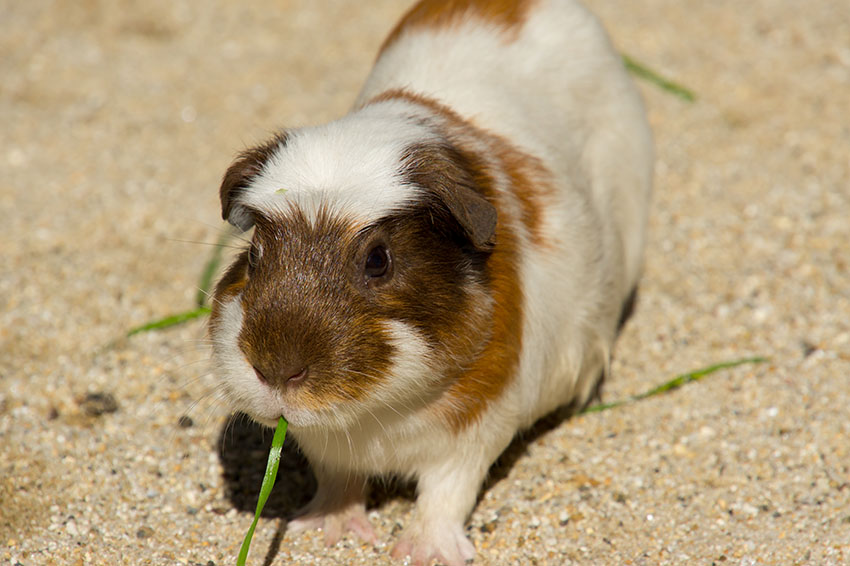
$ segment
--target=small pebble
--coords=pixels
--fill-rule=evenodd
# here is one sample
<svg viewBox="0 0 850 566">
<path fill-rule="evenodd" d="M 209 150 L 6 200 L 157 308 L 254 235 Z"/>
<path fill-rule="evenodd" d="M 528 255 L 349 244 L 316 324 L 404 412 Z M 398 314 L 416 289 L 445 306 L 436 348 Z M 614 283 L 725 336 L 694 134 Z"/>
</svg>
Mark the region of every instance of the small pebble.
<svg viewBox="0 0 850 566">
<path fill-rule="evenodd" d="M 480 530 L 483 533 L 493 533 L 496 529 L 498 524 L 498 520 L 493 520 L 488 522 L 481 525 Z"/>
<path fill-rule="evenodd" d="M 65 530 L 70 536 L 75 537 L 79 535 L 79 531 L 76 524 L 75 520 L 69 520 L 65 525 Z"/>
<path fill-rule="evenodd" d="M 78 400 L 78 404 L 83 412 L 90 416 L 100 416 L 107 413 L 115 413 L 118 409 L 118 404 L 116 398 L 111 393 L 105 392 L 92 392 L 86 394 L 84 397 Z"/>
</svg>

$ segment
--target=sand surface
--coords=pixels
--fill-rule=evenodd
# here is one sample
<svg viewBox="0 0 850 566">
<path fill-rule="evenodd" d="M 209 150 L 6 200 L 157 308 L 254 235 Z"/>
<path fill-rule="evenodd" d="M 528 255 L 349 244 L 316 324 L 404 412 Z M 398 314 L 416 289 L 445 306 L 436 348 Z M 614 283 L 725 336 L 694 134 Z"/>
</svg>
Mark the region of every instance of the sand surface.
<svg viewBox="0 0 850 566">
<path fill-rule="evenodd" d="M 120 340 L 129 327 L 193 307 L 201 271 L 220 232 L 217 186 L 233 155 L 279 128 L 327 121 L 344 114 L 356 95 L 383 37 L 406 7 L 404 2 L 263 1 L 247 2 L 0 0 L 0 405 L 0 565 L 232 564 L 251 516 L 271 434 L 230 418 L 210 374 L 203 321 Z M 657 142 L 656 191 L 639 305 L 617 345 L 613 376 L 605 388 L 606 401 L 638 393 L 681 372 L 740 357 L 767 356 L 771 362 L 722 371 L 671 393 L 601 413 L 555 422 L 513 446 L 467 524 L 481 564 L 718 564 L 850 564 L 850 8 L 841 0 L 710 2 L 593 0 L 589 5 L 603 18 L 619 49 L 693 88 L 699 99 L 689 104 L 641 81 Z M 377 548 L 349 538 L 328 550 L 319 533 L 287 534 L 282 516 L 308 497 L 312 481 L 296 454 L 288 454 L 269 511 L 257 529 L 251 564 L 392 564 L 387 553 L 411 513 L 410 489 L 379 489 L 371 515 L 381 541 Z"/>
</svg>

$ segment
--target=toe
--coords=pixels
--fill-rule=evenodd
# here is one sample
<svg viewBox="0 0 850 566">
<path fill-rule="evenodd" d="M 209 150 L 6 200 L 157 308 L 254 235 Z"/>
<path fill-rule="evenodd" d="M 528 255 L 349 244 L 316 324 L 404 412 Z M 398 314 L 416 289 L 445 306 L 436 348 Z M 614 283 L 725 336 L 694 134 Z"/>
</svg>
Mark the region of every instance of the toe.
<svg viewBox="0 0 850 566">
<path fill-rule="evenodd" d="M 369 543 L 374 544 L 378 543 L 378 538 L 373 527 L 364 512 L 355 516 L 350 517 L 347 523 L 348 530 L 354 533 L 362 540 Z"/>
<path fill-rule="evenodd" d="M 300 532 L 322 528 L 324 520 L 322 516 L 316 515 L 299 515 L 288 521 L 287 526 L 287 530 L 291 532 Z"/>
</svg>

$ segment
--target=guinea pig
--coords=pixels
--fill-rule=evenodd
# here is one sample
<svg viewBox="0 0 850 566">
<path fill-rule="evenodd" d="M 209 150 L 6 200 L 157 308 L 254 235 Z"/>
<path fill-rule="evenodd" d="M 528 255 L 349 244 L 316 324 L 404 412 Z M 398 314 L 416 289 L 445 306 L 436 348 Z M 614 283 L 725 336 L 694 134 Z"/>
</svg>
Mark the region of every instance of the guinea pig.
<svg viewBox="0 0 850 566">
<path fill-rule="evenodd" d="M 328 124 L 282 131 L 267 143 L 242 153 L 225 173 L 220 191 L 223 218 L 250 234 L 250 244 L 226 271 L 215 291 L 209 328 L 214 368 L 233 407 L 272 427 L 281 415 L 314 470 L 319 485 L 314 499 L 289 525 L 289 531 L 320 527 L 329 545 L 350 531 L 371 542 L 378 540 L 364 510 L 368 478 L 391 475 L 415 479 L 418 493 L 413 514 L 391 554 L 418 563 L 464 564 L 476 554 L 463 529 L 490 466 L 520 431 L 563 404 L 586 404 L 608 367 L 620 317 L 640 277 L 652 173 L 652 140 L 641 98 L 599 22 L 575 0 L 422 0 L 409 10 L 382 45 L 376 63 L 350 113 Z"/>
</svg>

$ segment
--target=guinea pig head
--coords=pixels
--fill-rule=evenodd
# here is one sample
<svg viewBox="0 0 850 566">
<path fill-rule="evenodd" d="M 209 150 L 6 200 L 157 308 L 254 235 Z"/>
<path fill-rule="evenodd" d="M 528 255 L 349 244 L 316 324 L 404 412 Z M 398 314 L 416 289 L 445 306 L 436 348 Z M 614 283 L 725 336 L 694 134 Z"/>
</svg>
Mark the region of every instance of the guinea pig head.
<svg viewBox="0 0 850 566">
<path fill-rule="evenodd" d="M 222 191 L 222 210 L 235 212 L 241 227 L 254 226 L 249 247 L 240 254 L 217 286 L 210 327 L 215 365 L 232 406 L 271 426 L 283 414 L 293 426 L 347 427 L 364 418 L 394 419 L 419 410 L 436 400 L 483 348 L 489 336 L 488 257 L 495 228 L 495 210 L 477 188 L 467 158 L 446 144 L 408 147 L 398 155 L 395 174 L 388 178 L 398 192 L 415 191 L 415 198 L 403 198 L 397 207 L 373 217 L 339 204 L 339 194 L 318 189 L 281 193 L 282 204 L 261 208 L 232 202 L 257 184 L 253 176 L 262 175 L 262 161 L 274 153 L 266 146 L 238 160 L 226 175 Z M 282 138 L 278 138 L 278 151 L 287 151 Z"/>
</svg>

